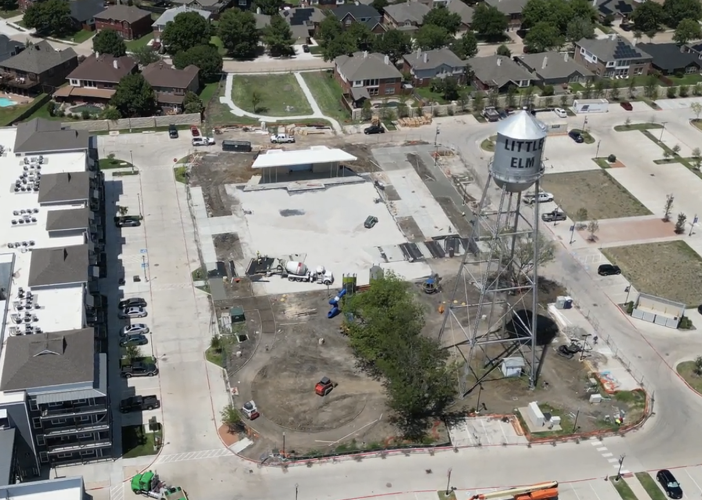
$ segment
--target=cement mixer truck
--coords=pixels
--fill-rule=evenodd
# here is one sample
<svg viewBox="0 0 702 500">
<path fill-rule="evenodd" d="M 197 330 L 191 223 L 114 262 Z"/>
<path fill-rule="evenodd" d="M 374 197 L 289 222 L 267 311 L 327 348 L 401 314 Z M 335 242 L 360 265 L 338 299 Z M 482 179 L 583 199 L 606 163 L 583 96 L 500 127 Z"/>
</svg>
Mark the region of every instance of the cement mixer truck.
<svg viewBox="0 0 702 500">
<path fill-rule="evenodd" d="M 317 283 L 325 285 L 331 285 L 334 280 L 333 273 L 322 266 L 318 266 L 313 272 L 303 262 L 293 261 L 279 260 L 276 272 L 290 281 Z"/>
</svg>

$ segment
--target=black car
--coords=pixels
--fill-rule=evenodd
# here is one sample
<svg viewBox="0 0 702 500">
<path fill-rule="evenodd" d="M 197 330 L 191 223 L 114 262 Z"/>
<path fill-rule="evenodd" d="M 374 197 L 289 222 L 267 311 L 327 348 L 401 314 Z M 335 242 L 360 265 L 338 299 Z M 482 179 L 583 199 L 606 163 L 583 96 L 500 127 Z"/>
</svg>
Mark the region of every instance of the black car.
<svg viewBox="0 0 702 500">
<path fill-rule="evenodd" d="M 136 297 L 125 299 L 119 302 L 119 309 L 123 309 L 131 307 L 146 307 L 147 303 L 144 298 Z"/>
<path fill-rule="evenodd" d="M 598 267 L 598 275 L 603 276 L 608 276 L 617 275 L 621 274 L 621 270 L 618 266 L 610 264 L 603 264 Z"/>
<path fill-rule="evenodd" d="M 148 344 L 148 338 L 143 334 L 133 334 L 122 337 L 121 338 L 119 343 L 120 347 L 135 346 L 140 346 Z"/>
<path fill-rule="evenodd" d="M 680 485 L 675 478 L 672 473 L 668 470 L 661 470 L 657 472 L 656 478 L 669 498 L 677 500 L 683 498 L 683 491 Z"/>
<path fill-rule="evenodd" d="M 151 395 L 147 396 L 135 396 L 125 399 L 120 402 L 120 411 L 123 413 L 127 413 L 145 410 L 152 410 L 160 407 L 160 402 L 155 395 Z"/>
<path fill-rule="evenodd" d="M 498 114 L 500 119 L 505 119 L 507 118 L 509 114 L 506 110 L 502 109 L 497 109 Z"/>
<path fill-rule="evenodd" d="M 373 228 L 378 222 L 378 218 L 374 216 L 368 216 L 364 223 L 364 227 L 368 229 Z"/>
<path fill-rule="evenodd" d="M 171 124 L 169 127 L 168 131 L 169 133 L 169 137 L 172 139 L 178 138 L 179 137 L 178 130 L 175 125 Z"/>
<path fill-rule="evenodd" d="M 156 365 L 152 363 L 135 362 L 130 365 L 124 366 L 121 369 L 121 375 L 123 378 L 140 377 L 149 377 L 157 375 L 159 371 Z"/>
<path fill-rule="evenodd" d="M 302 45 L 303 52 L 308 53 L 310 52 L 310 49 L 308 45 L 307 44 L 303 44 L 305 45 Z"/>
<path fill-rule="evenodd" d="M 572 130 L 568 132 L 568 135 L 577 143 L 582 143 L 584 142 L 584 138 L 581 132 L 576 130 Z"/>
<path fill-rule="evenodd" d="M 115 223 L 117 227 L 138 227 L 141 225 L 141 221 L 139 217 L 133 216 L 119 216 L 114 219 Z"/>
<path fill-rule="evenodd" d="M 385 131 L 384 127 L 381 125 L 373 125 L 364 129 L 364 133 L 367 135 L 371 134 L 375 134 L 384 133 Z"/>
<path fill-rule="evenodd" d="M 698 309 L 698 313 L 702 315 L 702 305 L 699 305 L 697 311 Z"/>
</svg>

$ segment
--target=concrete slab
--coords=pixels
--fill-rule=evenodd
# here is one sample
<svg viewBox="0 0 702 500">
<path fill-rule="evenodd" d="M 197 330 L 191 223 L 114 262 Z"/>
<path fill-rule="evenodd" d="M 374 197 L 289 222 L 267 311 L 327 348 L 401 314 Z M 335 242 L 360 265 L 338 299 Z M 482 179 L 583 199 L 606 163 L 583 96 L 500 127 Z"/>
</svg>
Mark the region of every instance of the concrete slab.
<svg viewBox="0 0 702 500">
<path fill-rule="evenodd" d="M 451 440 L 452 446 L 478 446 L 512 444 L 527 444 L 527 439 L 523 436 L 518 435 L 514 427 L 511 422 L 503 422 L 501 418 L 485 416 L 479 417 L 467 417 L 449 426 L 449 433 Z"/>
<path fill-rule="evenodd" d="M 698 466 L 693 467 L 686 467 L 675 472 L 676 478 L 681 484 L 686 495 L 691 498 L 695 498 L 702 494 L 702 467 Z"/>
<path fill-rule="evenodd" d="M 610 481 L 597 480 L 578 483 L 571 483 L 570 485 L 580 500 L 592 499 L 595 500 L 621 500 L 621 497 Z M 614 470 L 610 476 L 615 474 L 617 470 Z"/>
<path fill-rule="evenodd" d="M 549 137 L 546 143 L 545 156 L 543 160 L 546 167 L 546 173 L 560 173 L 580 171 L 595 170 L 601 168 L 592 160 L 596 155 L 596 144 L 577 144 L 568 136 L 556 136 Z"/>
<path fill-rule="evenodd" d="M 689 98 L 665 99 L 660 99 L 654 102 L 662 109 L 665 110 L 686 109 L 690 108 L 691 104 L 696 102 L 698 103 L 702 103 L 702 97 L 687 97 Z"/>
</svg>

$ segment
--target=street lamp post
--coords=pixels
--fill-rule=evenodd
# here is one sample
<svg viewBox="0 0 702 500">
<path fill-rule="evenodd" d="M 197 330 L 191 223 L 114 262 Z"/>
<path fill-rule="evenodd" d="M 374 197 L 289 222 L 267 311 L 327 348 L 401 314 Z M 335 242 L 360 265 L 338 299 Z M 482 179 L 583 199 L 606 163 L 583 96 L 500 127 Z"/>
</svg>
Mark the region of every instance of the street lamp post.
<svg viewBox="0 0 702 500">
<path fill-rule="evenodd" d="M 626 298 L 624 303 L 625 305 L 628 304 L 630 291 L 631 289 L 631 285 L 629 285 L 625 288 L 626 294 L 627 292 Z"/>
<path fill-rule="evenodd" d="M 691 236 L 693 232 L 694 227 L 698 221 L 698 216 L 696 213 L 691 224 L 690 230 L 688 236 Z"/>
<path fill-rule="evenodd" d="M 599 152 L 600 148 L 601 140 L 598 140 L 597 144 L 596 153 L 596 158 L 599 158 Z"/>
<path fill-rule="evenodd" d="M 578 419 L 580 411 L 580 408 L 578 408 L 576 412 L 575 419 L 574 418 L 573 433 L 575 433 L 576 432 Z"/>
<path fill-rule="evenodd" d="M 584 118 L 582 129 L 583 132 L 586 132 L 586 126 L 588 122 L 587 117 L 586 115 Z"/>
<path fill-rule="evenodd" d="M 137 193 L 138 206 L 139 216 L 142 217 L 143 217 L 142 211 L 141 209 L 141 205 L 140 194 L 138 191 Z"/>
<path fill-rule="evenodd" d="M 663 134 L 665 130 L 665 125 L 666 127 L 667 122 L 661 122 L 662 126 L 660 138 L 659 140 L 662 142 Z"/>
<path fill-rule="evenodd" d="M 142 255 L 142 265 L 144 272 L 144 276 L 145 282 L 148 282 L 147 269 L 146 256 L 144 255 Z"/>
<path fill-rule="evenodd" d="M 452 468 L 450 468 L 448 469 L 447 478 L 447 485 L 445 494 L 448 496 L 449 495 L 451 490 L 450 485 L 451 478 Z"/>
<path fill-rule="evenodd" d="M 298 500 L 298 485 L 296 482 L 295 487 L 295 500 Z"/>
<path fill-rule="evenodd" d="M 480 397 L 483 393 L 483 384 L 478 384 L 478 403 L 475 407 L 475 411 L 476 413 L 480 413 Z"/>
<path fill-rule="evenodd" d="M 283 432 L 283 440 L 282 453 L 283 457 L 285 457 L 285 453 L 286 439 L 286 434 L 287 433 Z"/>
<path fill-rule="evenodd" d="M 626 455 L 624 454 L 622 454 L 619 458 L 619 466 L 617 476 L 617 480 L 620 480 L 621 478 L 621 472 L 624 460 Z"/>
</svg>

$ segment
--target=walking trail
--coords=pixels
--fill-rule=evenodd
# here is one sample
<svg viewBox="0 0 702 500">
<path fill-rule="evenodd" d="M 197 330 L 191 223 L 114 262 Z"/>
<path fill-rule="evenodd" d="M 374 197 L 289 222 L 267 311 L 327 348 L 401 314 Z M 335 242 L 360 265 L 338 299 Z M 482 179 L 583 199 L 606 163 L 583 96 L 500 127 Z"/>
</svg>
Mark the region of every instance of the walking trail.
<svg viewBox="0 0 702 500">
<path fill-rule="evenodd" d="M 305 81 L 299 72 L 295 72 L 294 75 L 313 111 L 311 115 L 277 117 L 273 116 L 266 116 L 253 113 L 244 110 L 235 105 L 232 99 L 232 91 L 234 74 L 228 72 L 227 76 L 224 96 L 220 97 L 220 102 L 228 106 L 233 114 L 237 116 L 245 116 L 258 119 L 265 122 L 288 121 L 307 119 L 322 119 L 330 122 L 333 128 L 337 134 L 343 134 L 343 130 L 338 121 L 323 114 Z"/>
</svg>

